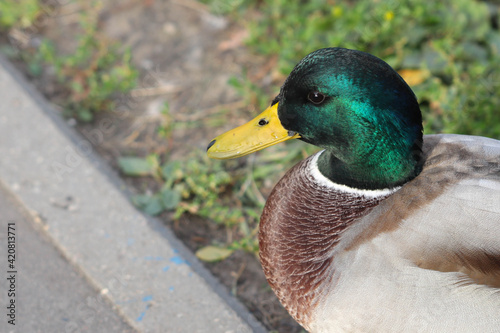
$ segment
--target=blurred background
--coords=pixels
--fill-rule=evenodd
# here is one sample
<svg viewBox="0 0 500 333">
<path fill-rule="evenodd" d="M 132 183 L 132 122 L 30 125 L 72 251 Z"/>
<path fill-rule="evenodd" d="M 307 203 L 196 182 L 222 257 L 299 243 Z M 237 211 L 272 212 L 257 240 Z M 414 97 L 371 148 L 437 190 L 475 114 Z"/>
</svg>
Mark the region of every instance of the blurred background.
<svg viewBox="0 0 500 333">
<path fill-rule="evenodd" d="M 500 139 L 500 2 L 469 0 L 426 1 L 422 0 L 297 1 L 273 0 L 127 0 L 123 1 L 43 0 L 0 0 L 0 50 L 51 102 L 70 126 L 76 128 L 123 177 L 135 194 L 131 199 L 138 208 L 163 220 L 211 270 L 269 329 L 284 332 L 301 332 L 299 328 L 282 308 L 267 284 L 258 262 L 257 225 L 265 200 L 276 181 L 294 164 L 317 149 L 299 141 L 271 148 L 245 158 L 224 162 L 206 159 L 205 148 L 213 137 L 252 118 L 268 105 L 295 64 L 308 53 L 323 47 L 338 46 L 365 51 L 384 59 L 404 77 L 417 95 L 423 112 L 425 133 L 454 133 L 486 136 Z"/>
</svg>

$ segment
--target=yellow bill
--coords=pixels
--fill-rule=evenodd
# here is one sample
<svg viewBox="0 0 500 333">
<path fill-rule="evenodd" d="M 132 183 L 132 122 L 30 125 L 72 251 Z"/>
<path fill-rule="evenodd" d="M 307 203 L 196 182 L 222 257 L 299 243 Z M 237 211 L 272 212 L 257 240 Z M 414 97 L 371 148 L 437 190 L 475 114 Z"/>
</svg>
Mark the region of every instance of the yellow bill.
<svg viewBox="0 0 500 333">
<path fill-rule="evenodd" d="M 219 159 L 229 159 L 243 156 L 284 141 L 291 139 L 300 138 L 300 135 L 294 132 L 286 130 L 282 125 L 278 117 L 278 102 L 268 108 L 258 116 L 249 122 L 241 126 L 227 132 L 217 137 L 211 141 L 207 149 L 207 154 L 210 158 Z"/>
</svg>

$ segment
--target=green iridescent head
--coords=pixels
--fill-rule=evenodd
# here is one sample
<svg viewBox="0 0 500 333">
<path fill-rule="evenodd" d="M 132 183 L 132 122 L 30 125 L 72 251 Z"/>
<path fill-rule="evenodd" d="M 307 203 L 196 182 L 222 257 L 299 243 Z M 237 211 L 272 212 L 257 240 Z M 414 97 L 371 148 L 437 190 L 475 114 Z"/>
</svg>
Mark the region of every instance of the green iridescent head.
<svg viewBox="0 0 500 333">
<path fill-rule="evenodd" d="M 315 51 L 300 61 L 292 71 L 269 108 L 248 123 L 221 135 L 210 142 L 207 152 L 210 157 L 222 159 L 242 156 L 286 140 L 296 138 L 326 149 L 317 161 L 321 173 L 336 183 L 362 189 L 375 189 L 390 188 L 403 184 L 418 175 L 421 169 L 422 153 L 422 122 L 421 113 L 415 95 L 399 74 L 383 61 L 367 53 L 341 48 L 328 48 Z"/>
<path fill-rule="evenodd" d="M 320 171 L 333 181 L 354 187 L 369 189 L 393 187 L 402 184 L 416 176 L 420 171 L 420 166 L 422 139 L 422 122 L 421 113 L 415 95 L 403 79 L 387 63 L 376 57 L 363 52 L 340 48 L 328 48 L 318 50 L 308 55 L 297 64 L 285 82 L 273 103 L 278 103 L 278 116 L 284 128 L 298 133 L 302 140 L 327 150 L 319 160 Z"/>
</svg>

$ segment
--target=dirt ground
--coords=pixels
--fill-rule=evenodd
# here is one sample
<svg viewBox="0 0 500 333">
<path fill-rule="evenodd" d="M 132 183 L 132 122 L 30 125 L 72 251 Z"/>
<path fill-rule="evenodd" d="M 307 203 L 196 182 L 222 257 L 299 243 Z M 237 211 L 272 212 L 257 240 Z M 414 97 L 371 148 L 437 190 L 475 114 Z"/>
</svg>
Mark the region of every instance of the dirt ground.
<svg viewBox="0 0 500 333">
<path fill-rule="evenodd" d="M 122 1 L 104 0 L 100 13 L 99 27 L 101 32 L 131 48 L 135 65 L 140 71 L 139 85 L 129 96 L 120 98 L 117 109 L 112 112 L 99 114 L 91 124 L 78 124 L 73 120 L 68 120 L 69 126 L 75 126 L 85 135 L 111 119 L 114 124 L 113 131 L 106 131 L 103 139 L 95 143 L 95 148 L 116 169 L 118 156 L 144 156 L 153 152 L 171 159 L 181 158 L 194 149 L 204 149 L 212 138 L 224 131 L 244 122 L 258 112 L 242 105 L 241 100 L 227 82 L 230 77 L 241 74 L 243 67 L 263 85 L 274 85 L 278 87 L 281 83 L 271 72 L 272 60 L 253 55 L 243 45 L 246 32 L 242 25 L 211 13 L 205 6 L 193 0 L 134 0 Z M 271 330 L 282 332 L 300 332 L 301 329 L 282 307 L 266 282 L 258 260 L 252 254 L 237 252 L 224 262 L 206 265 L 232 293 L 236 296 Z M 60 2 L 61 6 L 55 14 L 45 20 L 43 30 L 29 37 L 35 41 L 43 35 L 55 41 L 58 48 L 64 51 L 75 45 L 72 31 L 76 29 L 80 7 L 70 1 L 64 4 Z M 164 213 L 159 217 L 193 250 L 210 243 L 212 239 L 224 240 L 225 231 L 197 217 L 185 216 L 173 223 L 170 214 Z M 166 120 L 161 112 L 165 101 L 169 103 L 172 122 L 187 124 L 172 132 L 168 139 L 157 136 L 158 127 Z M 46 75 L 38 78 L 32 78 L 40 90 L 56 104 L 60 96 L 58 87 Z M 222 108 L 234 109 L 219 128 L 206 126 L 207 119 L 217 114 Z M 156 184 L 129 178 L 125 181 L 139 193 Z M 230 6 L 231 2 L 221 1 L 221 5 Z"/>
</svg>

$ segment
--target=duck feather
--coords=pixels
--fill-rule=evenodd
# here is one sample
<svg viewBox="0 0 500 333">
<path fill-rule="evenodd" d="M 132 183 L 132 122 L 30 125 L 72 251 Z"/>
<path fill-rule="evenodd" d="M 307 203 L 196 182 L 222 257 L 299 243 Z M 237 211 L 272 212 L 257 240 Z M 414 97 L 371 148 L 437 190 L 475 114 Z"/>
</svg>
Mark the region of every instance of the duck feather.
<svg viewBox="0 0 500 333">
<path fill-rule="evenodd" d="M 474 330 L 485 332 L 497 332 L 500 325 L 500 141 L 479 137 L 456 135 L 425 135 L 423 145 L 424 163 L 422 172 L 414 179 L 396 190 L 368 194 L 362 191 L 345 191 L 318 179 L 312 171 L 318 154 L 299 163 L 286 174 L 271 193 L 262 216 L 260 234 L 261 260 L 267 279 L 283 304 L 296 320 L 311 332 L 330 332 L 333 327 L 339 332 L 470 332 Z"/>
</svg>

